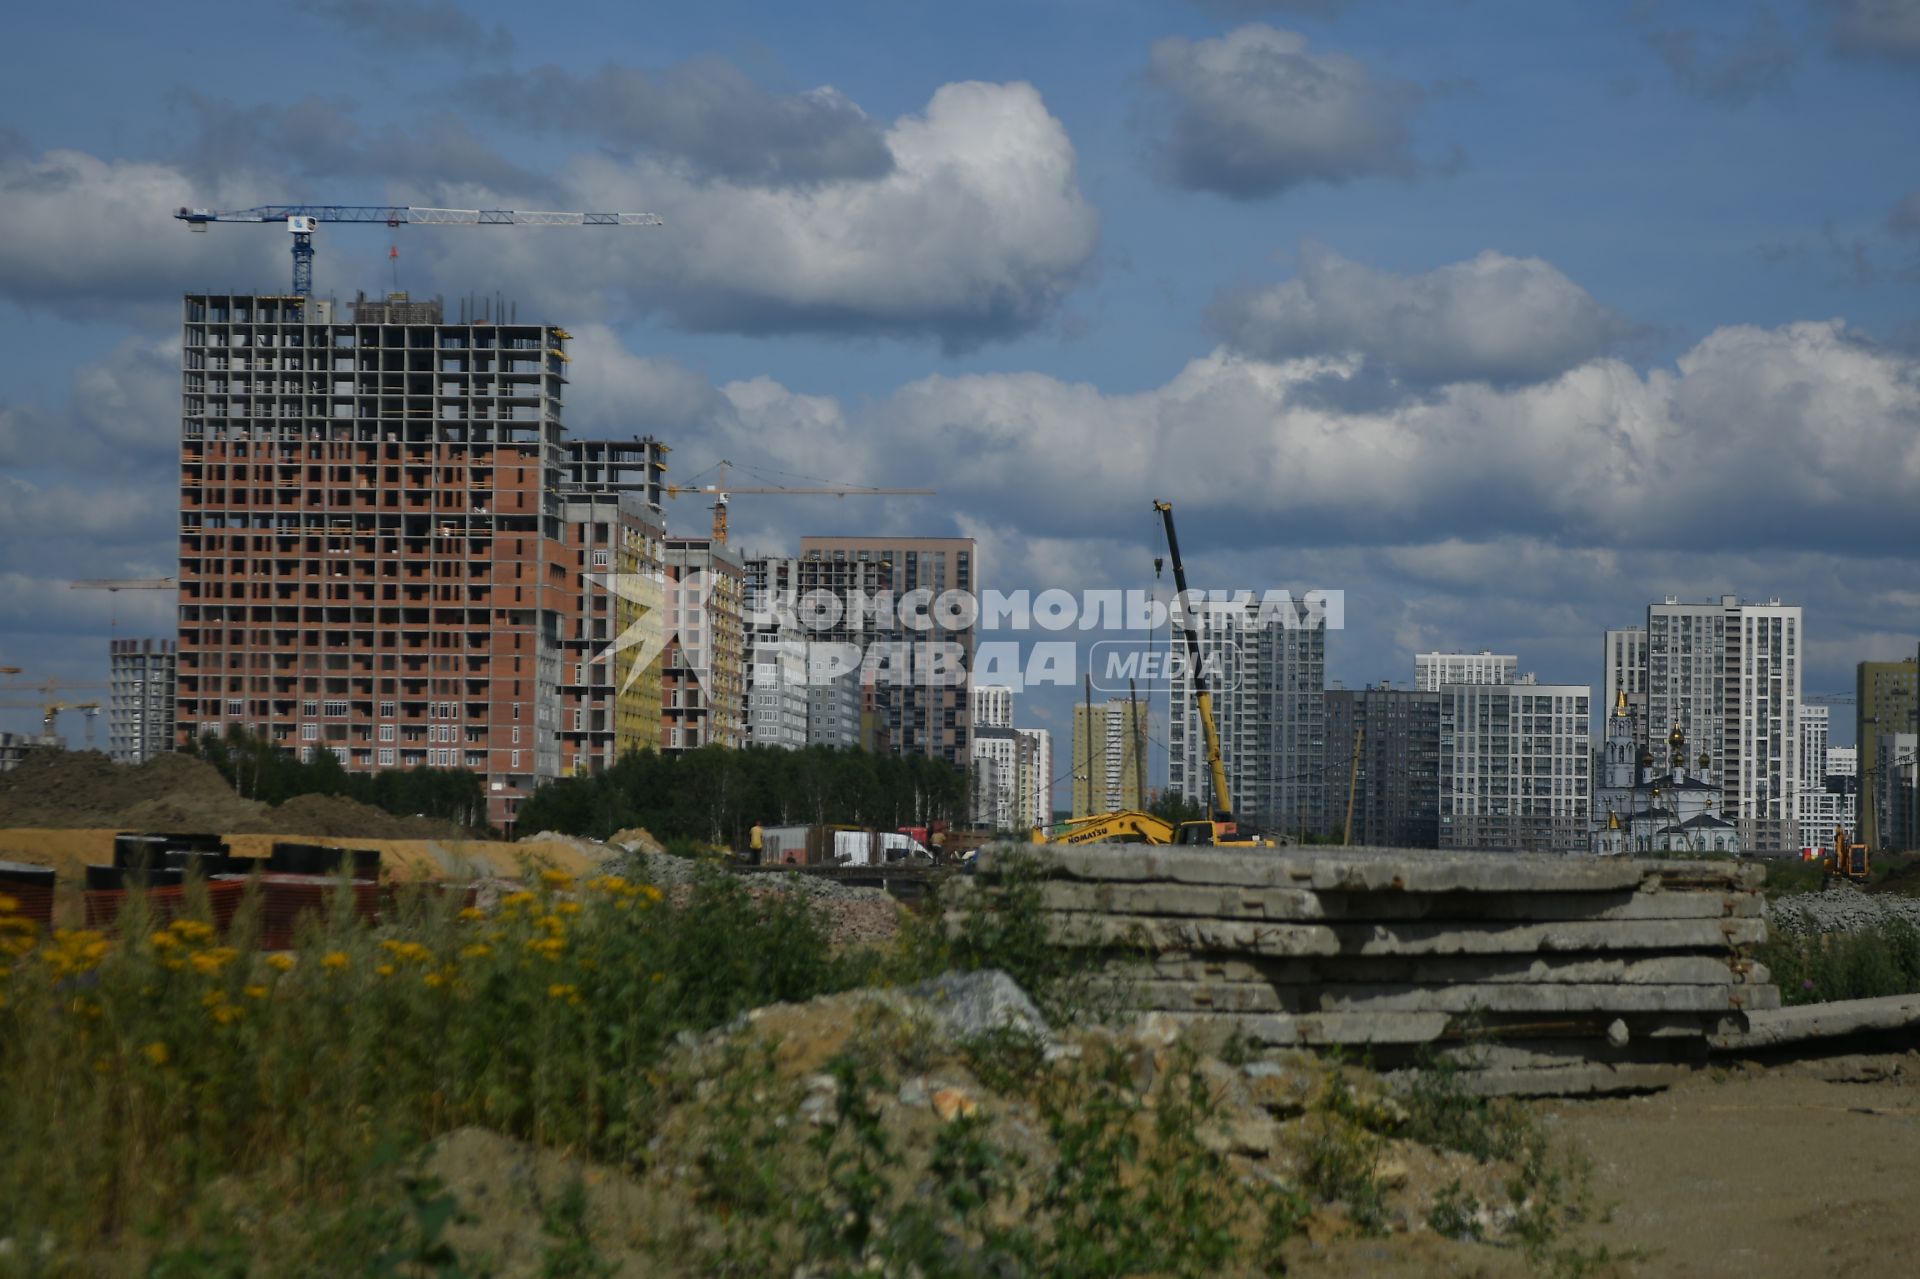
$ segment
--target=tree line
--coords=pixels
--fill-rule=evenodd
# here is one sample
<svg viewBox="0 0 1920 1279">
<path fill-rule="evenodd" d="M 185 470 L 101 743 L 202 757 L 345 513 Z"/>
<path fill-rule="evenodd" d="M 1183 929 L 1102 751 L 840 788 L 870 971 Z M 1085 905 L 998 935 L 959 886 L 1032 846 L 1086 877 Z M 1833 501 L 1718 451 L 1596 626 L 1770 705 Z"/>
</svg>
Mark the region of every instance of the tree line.
<svg viewBox="0 0 1920 1279">
<path fill-rule="evenodd" d="M 630 752 L 601 773 L 564 778 L 544 784 L 520 806 L 515 829 L 521 836 L 547 830 L 602 840 L 622 829 L 640 825 L 660 840 L 691 840 L 744 849 L 751 826 L 842 824 L 884 830 L 943 821 L 965 826 L 968 814 L 967 775 L 941 759 L 825 747 L 793 749 L 707 745 L 674 757 L 647 750 Z"/>
<path fill-rule="evenodd" d="M 481 776 L 469 770 L 420 767 L 351 774 L 330 750 L 316 750 L 310 762 L 241 727 L 230 726 L 224 736 L 203 735 L 190 742 L 184 752 L 211 764 L 241 796 L 275 806 L 301 795 L 314 794 L 346 797 L 400 816 L 418 815 L 476 829 L 486 828 L 485 790 Z"/>
</svg>

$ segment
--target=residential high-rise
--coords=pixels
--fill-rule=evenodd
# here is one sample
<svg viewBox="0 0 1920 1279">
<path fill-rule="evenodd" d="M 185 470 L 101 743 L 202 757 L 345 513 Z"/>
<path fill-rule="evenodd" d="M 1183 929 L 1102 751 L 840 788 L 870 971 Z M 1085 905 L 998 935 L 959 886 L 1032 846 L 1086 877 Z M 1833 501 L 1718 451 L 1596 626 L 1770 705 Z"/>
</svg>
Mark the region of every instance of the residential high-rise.
<svg viewBox="0 0 1920 1279">
<path fill-rule="evenodd" d="M 630 640 L 660 624 L 661 618 L 648 616 L 665 605 L 663 490 L 669 447 L 650 436 L 626 440 L 567 440 L 563 514 L 582 578 L 583 593 L 577 633 L 563 638 L 573 682 L 563 687 L 562 771 L 593 771 L 631 751 L 661 746 L 663 661 Z"/>
<path fill-rule="evenodd" d="M 883 563 L 889 566 L 889 588 L 895 607 L 889 618 L 880 619 L 869 650 L 869 667 L 876 690 L 872 709 L 885 720 L 888 748 L 895 753 L 930 755 L 964 769 L 971 759 L 968 673 L 972 666 L 977 626 L 975 607 L 981 587 L 977 549 L 972 538 L 923 538 L 837 535 L 802 537 L 801 558 L 851 564 Z M 917 617 L 916 626 L 903 622 L 898 610 L 903 605 Z"/>
<path fill-rule="evenodd" d="M 1013 712 L 1014 690 L 1008 685 L 974 685 L 971 690 L 972 721 L 976 730 L 984 727 L 1013 728 Z"/>
<path fill-rule="evenodd" d="M 805 645 L 791 635 L 755 636 L 749 653 L 747 699 L 747 741 L 750 745 L 799 750 L 808 744 L 809 689 L 807 685 L 807 657 Z"/>
<path fill-rule="evenodd" d="M 845 748 L 874 747 L 876 733 L 884 733 L 883 689 L 875 687 L 865 668 L 864 656 L 879 634 L 864 603 L 890 592 L 891 566 L 887 560 L 835 559 L 818 553 L 800 557 L 753 555 L 746 559 L 747 617 L 753 636 L 789 636 L 801 645 L 806 661 L 807 745 Z"/>
<path fill-rule="evenodd" d="M 1012 831 L 1019 825 L 1020 759 L 1022 742 L 1017 733 L 1010 727 L 976 725 L 973 730 L 971 754 L 972 821 L 978 829 L 996 831 Z"/>
<path fill-rule="evenodd" d="M 565 532 L 561 490 L 567 476 L 561 409 L 568 370 L 565 331 L 547 323 L 445 322 L 439 302 L 356 301 L 351 319 L 335 323 L 331 303 L 298 297 L 188 294 L 183 307 L 179 637 L 176 711 L 178 741 L 238 724 L 303 755 L 330 750 L 353 772 L 420 765 L 469 768 L 485 777 L 491 822 L 510 827 L 520 802 L 538 782 L 560 775 L 564 637 L 578 632 L 582 590 L 574 547 Z"/>
<path fill-rule="evenodd" d="M 1446 684 L 1465 683 L 1510 684 L 1517 678 L 1517 657 L 1483 650 L 1477 653 L 1437 652 L 1416 654 L 1414 688 L 1419 691 L 1436 691 Z"/>
<path fill-rule="evenodd" d="M 1590 685 L 1509 684 L 1455 684 L 1439 689 L 1440 783 L 1439 848 L 1572 853 L 1588 850 L 1591 770 Z"/>
<path fill-rule="evenodd" d="M 1625 693 L 1628 716 L 1635 731 L 1643 740 L 1647 734 L 1647 631 L 1645 627 L 1608 629 L 1604 632 L 1603 681 L 1603 708 L 1610 713 L 1618 705 L 1620 694 Z"/>
<path fill-rule="evenodd" d="M 1145 796 L 1146 759 L 1143 748 L 1149 705 L 1143 700 L 1114 698 L 1102 703 L 1076 703 L 1074 711 L 1071 810 L 1074 818 L 1108 812 L 1140 810 Z"/>
<path fill-rule="evenodd" d="M 1892 820 L 1896 803 L 1891 780 L 1898 767 L 1897 757 L 1883 756 L 1880 739 L 1886 733 L 1913 733 L 1916 728 L 1916 695 L 1920 690 L 1920 667 L 1912 657 L 1898 662 L 1859 662 L 1856 674 L 1856 744 L 1860 785 L 1859 819 L 1863 843 L 1875 850 L 1892 847 L 1886 837 L 1902 823 Z"/>
<path fill-rule="evenodd" d="M 1384 688 L 1336 689 L 1326 692 L 1327 826 L 1330 831 L 1344 824 L 1350 790 L 1353 815 L 1352 845 L 1437 849 L 1439 836 L 1440 692 Z M 1358 747 L 1358 769 L 1353 769 L 1356 743 Z"/>
<path fill-rule="evenodd" d="M 663 655 L 663 753 L 676 754 L 714 744 L 736 749 L 746 743 L 745 697 L 747 650 L 744 614 L 744 563 L 738 552 L 707 537 L 669 537 L 665 541 L 666 601 L 668 636 Z"/>
<path fill-rule="evenodd" d="M 140 764 L 175 748 L 175 689 L 177 658 L 175 641 L 166 639 L 113 639 L 110 646 L 108 726 L 108 754 L 118 763 Z"/>
<path fill-rule="evenodd" d="M 1697 770 L 1717 777 L 1724 793 L 1720 815 L 1739 824 L 1744 848 L 1757 852 L 1797 845 L 1801 757 L 1799 731 L 1802 684 L 1802 609 L 1796 605 L 1744 603 L 1728 594 L 1711 603 L 1686 604 L 1671 596 L 1648 608 L 1648 736 L 1662 739 L 1677 725 L 1692 751 L 1706 755 L 1706 763 Z"/>
<path fill-rule="evenodd" d="M 1323 800 L 1328 782 L 1323 697 L 1325 689 L 1325 630 L 1300 602 L 1280 611 L 1268 610 L 1264 625 L 1258 600 L 1238 604 L 1213 604 L 1192 613 L 1208 679 L 1235 816 L 1247 829 L 1280 833 L 1318 829 L 1324 825 Z M 1193 696 L 1192 672 L 1182 663 L 1170 682 L 1169 791 L 1207 806 L 1211 785 L 1203 730 Z M 1171 622 L 1176 650 L 1186 642 L 1178 615 Z"/>
<path fill-rule="evenodd" d="M 1053 752 L 1051 732 L 1045 729 L 1017 728 L 1014 732 L 1024 743 L 1018 762 L 1021 772 L 1021 780 L 1018 792 L 1018 830 L 1042 829 L 1051 825 L 1053 818 Z"/>
</svg>

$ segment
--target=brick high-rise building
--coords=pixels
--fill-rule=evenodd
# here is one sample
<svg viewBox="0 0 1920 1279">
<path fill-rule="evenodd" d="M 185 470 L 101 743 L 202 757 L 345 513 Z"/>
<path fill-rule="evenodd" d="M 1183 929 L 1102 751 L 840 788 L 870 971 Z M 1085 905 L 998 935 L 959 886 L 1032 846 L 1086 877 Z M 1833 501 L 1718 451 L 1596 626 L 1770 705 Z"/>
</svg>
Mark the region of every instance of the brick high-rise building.
<svg viewBox="0 0 1920 1279">
<path fill-rule="evenodd" d="M 303 756 L 328 749 L 352 772 L 421 765 L 471 768 L 486 780 L 489 820 L 507 827 L 532 787 L 563 772 L 562 719 L 581 622 L 580 555 L 593 547 L 569 533 L 562 489 L 569 477 L 561 409 L 567 376 L 566 333 L 552 324 L 445 320 L 439 302 L 361 301 L 337 320 L 330 302 L 282 296 L 188 294 L 183 307 L 178 740 L 239 725 Z"/>
</svg>

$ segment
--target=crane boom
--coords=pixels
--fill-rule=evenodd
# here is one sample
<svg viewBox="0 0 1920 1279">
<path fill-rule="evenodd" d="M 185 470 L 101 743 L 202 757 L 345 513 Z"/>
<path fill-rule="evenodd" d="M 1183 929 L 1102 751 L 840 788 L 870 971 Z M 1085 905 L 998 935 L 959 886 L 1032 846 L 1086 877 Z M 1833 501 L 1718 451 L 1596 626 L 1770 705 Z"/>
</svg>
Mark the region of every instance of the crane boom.
<svg viewBox="0 0 1920 1279">
<path fill-rule="evenodd" d="M 111 591 L 128 590 L 165 590 L 177 588 L 177 580 L 172 577 L 142 579 L 83 579 L 70 582 L 70 590 L 94 589 Z"/>
<path fill-rule="evenodd" d="M 187 223 L 189 231 L 202 232 L 213 222 L 285 223 L 293 236 L 293 294 L 302 298 L 312 294 L 313 229 L 320 223 L 383 224 L 392 227 L 411 225 L 591 226 L 662 226 L 662 219 L 651 213 L 628 213 L 437 208 L 418 206 L 360 206 L 317 204 L 259 206 L 240 210 L 219 211 L 200 208 L 179 207 L 173 217 Z"/>
<path fill-rule="evenodd" d="M 1155 500 L 1154 507 L 1162 517 L 1176 589 L 1176 613 L 1184 636 L 1195 703 L 1202 724 L 1212 789 L 1212 820 L 1230 832 L 1233 824 L 1232 801 L 1220 746 L 1211 693 L 1206 681 L 1197 629 L 1183 615 L 1187 593 L 1187 583 L 1177 541 L 1171 502 Z"/>
</svg>

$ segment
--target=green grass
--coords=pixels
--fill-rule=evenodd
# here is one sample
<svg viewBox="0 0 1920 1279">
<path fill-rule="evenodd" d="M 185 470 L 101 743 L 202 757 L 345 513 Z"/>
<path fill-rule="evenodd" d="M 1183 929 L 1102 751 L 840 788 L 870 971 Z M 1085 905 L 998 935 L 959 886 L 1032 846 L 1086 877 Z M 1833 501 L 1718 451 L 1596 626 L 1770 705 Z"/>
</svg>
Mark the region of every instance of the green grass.
<svg viewBox="0 0 1920 1279">
<path fill-rule="evenodd" d="M 1920 929 L 1902 920 L 1889 920 L 1872 930 L 1842 934 L 1779 934 L 1757 951 L 1756 957 L 1767 966 L 1786 1004 L 1807 1004 L 1920 992 Z"/>
</svg>

